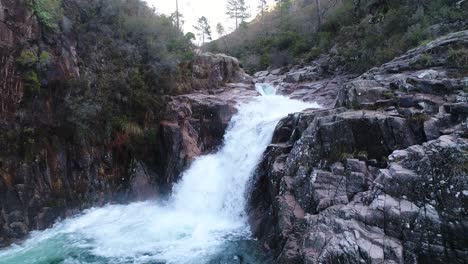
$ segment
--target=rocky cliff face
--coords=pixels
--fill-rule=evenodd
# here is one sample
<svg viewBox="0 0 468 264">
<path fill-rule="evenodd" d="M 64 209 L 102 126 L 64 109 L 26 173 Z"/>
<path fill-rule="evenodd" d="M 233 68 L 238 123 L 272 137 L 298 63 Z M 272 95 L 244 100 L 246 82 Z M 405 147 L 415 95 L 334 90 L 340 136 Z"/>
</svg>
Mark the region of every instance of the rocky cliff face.
<svg viewBox="0 0 468 264">
<path fill-rule="evenodd" d="M 466 239 L 468 192 L 468 145 L 467 132 L 468 105 L 466 64 L 454 64 L 455 58 L 466 60 L 466 48 L 468 44 L 468 31 L 462 31 L 442 38 L 409 52 L 403 56 L 372 70 L 361 76 L 330 84 L 336 77 L 333 73 L 323 74 L 323 61 L 313 66 L 258 73 L 255 78 L 275 81 L 285 94 L 300 94 L 308 100 L 320 100 L 328 109 L 310 110 L 284 118 L 277 127 L 273 141 L 266 152 L 254 181 L 249 211 L 253 232 L 274 252 L 278 263 L 464 263 L 468 261 L 468 243 Z M 328 88 L 329 93 L 319 93 Z"/>
<path fill-rule="evenodd" d="M 165 175 L 162 182 L 160 182 L 159 186 L 168 186 L 180 179 L 180 173 L 184 171 L 194 158 L 202 154 L 215 151 L 217 147 L 221 145 L 225 131 L 231 118 L 236 112 L 236 105 L 250 97 L 258 95 L 252 84 L 232 83 L 215 90 L 207 90 L 200 92 L 173 97 L 167 105 L 166 113 L 164 115 L 164 119 L 160 124 L 160 132 L 157 141 L 158 149 L 156 155 L 156 164 L 161 169 L 160 174 Z"/>
<path fill-rule="evenodd" d="M 89 15 L 78 6 L 87 2 L 63 1 L 64 14 L 59 25 L 60 30 L 53 30 L 40 23 L 37 14 L 22 1 L 0 0 L 0 223 L 0 247 L 20 240 L 33 230 L 47 228 L 58 219 L 79 213 L 83 209 L 111 202 L 128 202 L 163 195 L 170 191 L 172 184 L 179 179 L 180 172 L 197 156 L 214 150 L 221 143 L 228 121 L 235 112 L 235 104 L 256 92 L 236 59 L 224 55 L 204 54 L 197 56 L 187 65 L 180 66 L 191 75 L 188 80 L 178 79 L 177 85 L 185 86 L 184 95 L 174 96 L 163 96 L 157 91 L 153 92 L 162 102 L 150 98 L 139 98 L 150 106 L 143 111 L 131 101 L 127 88 L 137 93 L 136 85 L 141 85 L 137 75 L 128 74 L 127 83 L 116 81 L 111 84 L 116 87 L 131 86 L 108 92 L 101 81 L 107 71 L 113 72 L 112 78 L 117 80 L 122 72 L 118 73 L 106 51 L 99 47 L 100 42 L 89 45 L 87 37 L 77 34 L 83 25 L 79 23 Z M 113 101 L 129 115 L 137 114 L 141 124 L 104 114 L 107 101 Z M 108 32 L 96 32 L 97 25 L 92 21 L 85 26 L 90 35 L 107 37 L 107 41 L 116 41 L 128 54 L 132 47 L 127 43 L 121 43 Z M 165 104 L 164 111 L 157 113 L 158 104 Z M 226 83 L 244 82 L 237 84 Z"/>
</svg>

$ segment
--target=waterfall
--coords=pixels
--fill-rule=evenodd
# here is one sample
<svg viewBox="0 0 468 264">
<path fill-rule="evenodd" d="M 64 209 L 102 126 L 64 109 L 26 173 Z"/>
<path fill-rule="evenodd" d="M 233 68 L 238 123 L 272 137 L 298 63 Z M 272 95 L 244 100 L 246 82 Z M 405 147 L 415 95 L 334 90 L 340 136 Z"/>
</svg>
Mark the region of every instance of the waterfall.
<svg viewBox="0 0 468 264">
<path fill-rule="evenodd" d="M 0 251 L 0 264 L 73 263 L 209 263 L 214 257 L 225 254 L 226 246 L 239 240 L 251 239 L 244 209 L 247 184 L 271 139 L 277 122 L 287 114 L 318 106 L 276 95 L 262 86 L 264 96 L 253 98 L 249 101 L 238 106 L 238 112 L 232 119 L 225 135 L 223 147 L 216 153 L 199 157 L 183 175 L 182 179 L 174 188 L 172 197 L 167 202 L 149 201 L 125 205 L 114 205 L 86 210 L 83 214 L 58 223 L 51 229 L 35 232 L 23 243 Z"/>
<path fill-rule="evenodd" d="M 255 86 L 256 90 L 263 96 L 271 95 L 275 95 L 276 93 L 276 89 L 272 84 L 268 83 L 256 83 Z"/>
</svg>

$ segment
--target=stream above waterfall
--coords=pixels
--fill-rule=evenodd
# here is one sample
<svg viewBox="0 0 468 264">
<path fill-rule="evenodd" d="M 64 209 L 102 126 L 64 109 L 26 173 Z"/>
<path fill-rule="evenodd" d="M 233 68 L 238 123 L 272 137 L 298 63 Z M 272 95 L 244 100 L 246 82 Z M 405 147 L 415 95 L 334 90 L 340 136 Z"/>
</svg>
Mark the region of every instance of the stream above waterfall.
<svg viewBox="0 0 468 264">
<path fill-rule="evenodd" d="M 262 86 L 261 92 L 264 96 L 256 97 L 238 106 L 238 112 L 232 119 L 224 137 L 224 143 L 218 152 L 202 156 L 196 159 L 187 171 L 183 173 L 181 181 L 175 185 L 172 196 L 166 201 L 148 201 L 123 205 L 109 205 L 105 207 L 86 210 L 80 215 L 57 223 L 49 230 L 33 232 L 28 239 L 19 245 L 15 245 L 0 251 L 0 264 L 97 263 L 249 263 L 264 263 L 266 259 L 256 241 L 252 240 L 245 210 L 247 185 L 272 137 L 275 127 L 280 119 L 290 113 L 298 112 L 308 108 L 317 108 L 317 104 L 306 103 L 275 95 L 273 90 L 266 86 Z"/>
</svg>

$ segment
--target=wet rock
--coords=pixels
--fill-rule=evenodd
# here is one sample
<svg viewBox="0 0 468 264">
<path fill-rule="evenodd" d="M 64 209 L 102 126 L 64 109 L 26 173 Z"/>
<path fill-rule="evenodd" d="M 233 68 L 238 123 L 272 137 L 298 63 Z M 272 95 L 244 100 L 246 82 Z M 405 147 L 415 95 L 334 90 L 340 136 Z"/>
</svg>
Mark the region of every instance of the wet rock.
<svg viewBox="0 0 468 264">
<path fill-rule="evenodd" d="M 160 147 L 157 151 L 157 160 L 156 165 L 158 169 L 158 175 L 165 175 L 159 179 L 160 189 L 170 190 L 171 184 L 178 181 L 181 172 L 199 155 L 213 151 L 222 143 L 224 133 L 232 116 L 236 113 L 236 104 L 245 100 L 250 97 L 258 95 L 252 85 L 232 84 L 214 94 L 204 93 L 196 93 L 177 96 L 173 97 L 167 106 L 164 120 L 160 124 L 160 133 L 157 142 Z"/>
<path fill-rule="evenodd" d="M 136 200 L 142 200 L 140 201 L 146 200 L 157 195 L 158 191 L 158 187 L 154 181 L 159 178 L 155 172 L 154 172 L 143 163 L 139 161 L 135 161 L 134 167 L 132 169 L 132 173 L 130 177 L 131 191 L 134 195 Z"/>
<path fill-rule="evenodd" d="M 49 207 L 44 207 L 46 208 L 42 208 L 36 218 L 37 224 L 37 229 L 42 230 L 51 227 L 52 223 L 56 220 L 58 216 L 60 216 L 59 212 Z"/>
</svg>

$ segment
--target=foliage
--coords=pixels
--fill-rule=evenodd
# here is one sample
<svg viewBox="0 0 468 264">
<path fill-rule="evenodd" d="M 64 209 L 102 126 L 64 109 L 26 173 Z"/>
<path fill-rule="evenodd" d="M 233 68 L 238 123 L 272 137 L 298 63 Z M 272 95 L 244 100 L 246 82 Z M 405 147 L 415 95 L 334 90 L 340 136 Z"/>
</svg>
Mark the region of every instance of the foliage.
<svg viewBox="0 0 468 264">
<path fill-rule="evenodd" d="M 27 4 L 34 12 L 42 24 L 49 29 L 56 30 L 59 28 L 58 23 L 62 17 L 63 13 L 62 4 L 62 0 L 27 0 Z"/>
<path fill-rule="evenodd" d="M 52 57 L 49 53 L 45 51 L 41 52 L 40 56 L 38 57 L 35 52 L 29 49 L 24 49 L 17 58 L 16 61 L 17 64 L 22 73 L 22 77 L 26 91 L 26 95 L 30 98 L 40 93 L 41 84 L 40 79 L 43 71 L 51 61 Z"/>
<path fill-rule="evenodd" d="M 468 73 L 468 48 L 464 47 L 462 47 L 458 49 L 453 49 L 449 51 L 448 62 L 448 63 L 451 67 L 466 70 Z"/>
<path fill-rule="evenodd" d="M 219 22 L 216 26 L 216 31 L 219 36 L 223 36 L 225 32 L 225 30 L 224 26 L 220 23 Z"/>
<path fill-rule="evenodd" d="M 33 67 L 36 63 L 38 59 L 36 54 L 33 51 L 29 50 L 23 50 L 19 56 L 18 58 L 17 56 L 16 62 L 20 67 L 25 68 L 29 68 Z"/>
<path fill-rule="evenodd" d="M 431 66 L 432 66 L 433 62 L 433 58 L 431 54 L 425 53 L 426 54 L 422 54 L 419 59 L 418 59 L 416 64 L 421 68 L 427 68 Z"/>
<path fill-rule="evenodd" d="M 239 58 L 244 65 L 249 61 L 249 71 L 257 71 L 262 70 L 269 66 L 276 67 L 305 60 L 310 61 L 322 53 L 329 53 L 331 49 L 339 62 L 339 66 L 351 72 L 361 73 L 371 68 L 390 60 L 411 48 L 450 32 L 466 29 L 466 17 L 468 17 L 468 1 L 461 2 L 454 0 L 413 1 L 409 0 L 383 1 L 362 0 L 358 1 L 349 0 L 337 1 L 309 1 L 305 3 L 301 1 L 278 0 L 276 8 L 272 11 L 264 13 L 249 24 L 246 30 L 238 30 L 216 42 L 226 41 L 231 44 L 222 51 Z M 269 65 L 262 63 L 258 59 L 256 65 L 251 58 L 258 54 L 264 58 L 269 58 Z"/>
<path fill-rule="evenodd" d="M 49 64 L 52 58 L 52 56 L 49 52 L 45 51 L 42 51 L 39 56 L 39 64 L 44 65 L 45 65 Z"/>
<path fill-rule="evenodd" d="M 25 86 L 27 93 L 27 95 L 32 96 L 38 93 L 39 93 L 41 87 L 40 84 L 39 78 L 36 72 L 34 71 L 28 71 L 28 72 L 24 74 L 23 78 Z"/>
<path fill-rule="evenodd" d="M 164 94 L 170 94 L 174 80 L 178 75 L 178 64 L 193 57 L 193 48 L 191 42 L 193 34 L 189 33 L 185 36 L 174 25 L 169 17 L 158 15 L 142 1 L 138 0 L 129 1 L 123 0 L 108 1 L 104 0 L 79 2 L 82 18 L 77 28 L 80 46 L 78 52 L 92 72 L 97 72 L 95 85 L 98 89 L 99 97 L 103 98 L 103 108 L 105 115 L 111 117 L 125 112 L 130 119 L 144 117 L 147 111 L 160 112 L 156 108 L 160 107 Z"/>
<path fill-rule="evenodd" d="M 227 5 L 226 13 L 229 17 L 230 18 L 235 20 L 235 25 L 237 30 L 238 28 L 240 23 L 244 22 L 244 21 L 250 17 L 250 15 L 249 10 L 245 2 L 245 0 L 228 0 Z"/>
<path fill-rule="evenodd" d="M 210 40 L 212 39 L 211 34 L 211 28 L 206 17 L 204 16 L 203 16 L 198 19 L 198 22 L 196 26 L 194 26 L 194 30 L 195 28 L 198 32 L 198 36 L 202 39 L 202 45 L 206 44 L 205 43 L 205 40 Z"/>
</svg>

